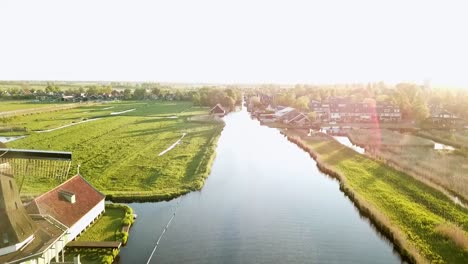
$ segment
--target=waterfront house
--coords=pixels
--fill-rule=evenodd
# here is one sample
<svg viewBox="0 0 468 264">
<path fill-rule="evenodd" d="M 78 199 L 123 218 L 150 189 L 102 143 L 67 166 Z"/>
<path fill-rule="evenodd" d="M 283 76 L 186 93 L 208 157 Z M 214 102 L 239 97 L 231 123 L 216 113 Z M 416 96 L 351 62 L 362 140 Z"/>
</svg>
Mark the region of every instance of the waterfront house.
<svg viewBox="0 0 468 264">
<path fill-rule="evenodd" d="M 334 121 L 339 122 L 372 122 L 376 121 L 387 122 L 396 122 L 401 121 L 401 113 L 399 107 L 393 104 L 376 102 L 370 99 L 362 102 L 353 102 L 348 98 L 331 98 L 329 105 L 329 118 Z"/>
<path fill-rule="evenodd" d="M 214 115 L 221 116 L 225 115 L 226 113 L 225 109 L 222 106 L 222 105 L 218 103 L 219 104 L 217 104 L 210 110 L 210 114 Z"/>
<path fill-rule="evenodd" d="M 91 185 L 80 175 L 76 175 L 57 187 L 33 200 L 26 208 L 29 214 L 49 215 L 68 227 L 69 239 L 73 240 L 80 234 L 95 220 L 104 212 L 105 208 L 104 199 L 105 201 L 105 195 L 101 193 Z"/>
<path fill-rule="evenodd" d="M 447 127 L 460 126 L 464 123 L 463 120 L 454 114 L 450 112 L 445 109 L 437 107 L 432 107 L 431 109 L 431 113 L 430 120 L 434 126 L 436 126 L 442 128 Z"/>
</svg>

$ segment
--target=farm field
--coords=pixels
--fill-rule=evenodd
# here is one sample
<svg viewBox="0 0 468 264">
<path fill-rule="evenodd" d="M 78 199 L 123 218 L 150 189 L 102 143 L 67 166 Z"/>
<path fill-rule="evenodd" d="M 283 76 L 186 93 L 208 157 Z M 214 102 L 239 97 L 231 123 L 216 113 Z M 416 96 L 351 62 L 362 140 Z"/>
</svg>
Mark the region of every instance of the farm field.
<svg viewBox="0 0 468 264">
<path fill-rule="evenodd" d="M 465 263 L 468 256 L 468 210 L 454 203 L 442 193 L 401 172 L 354 151 L 342 145 L 329 136 L 318 133 L 309 137 L 303 132 L 289 130 L 283 132 L 295 143 L 310 153 L 316 158 L 321 169 L 336 177 L 340 180 L 342 189 L 355 203 L 358 208 L 376 222 L 377 227 L 396 241 L 395 245 L 415 258 L 416 262 L 424 262 L 424 258 L 432 263 Z"/>
<path fill-rule="evenodd" d="M 27 127 L 29 131 L 55 128 L 86 119 L 100 117 L 96 120 L 44 133 L 29 132 L 27 137 L 7 144 L 7 147 L 65 151 L 73 152 L 72 174 L 77 173 L 77 164 L 81 165 L 80 172 L 92 185 L 112 199 L 135 200 L 157 200 L 170 198 L 201 188 L 208 174 L 215 151 L 216 143 L 224 124 L 218 121 L 188 121 L 194 116 L 207 114 L 208 108 L 193 107 L 191 102 L 124 102 L 110 104 L 89 106 L 43 114 L 24 116 L 15 119 L 16 125 L 20 123 Z M 53 179 L 31 178 L 26 177 L 22 192 L 22 196 L 33 196 L 46 191 L 60 183 Z M 179 140 L 185 132 L 184 137 L 179 144 L 162 156 L 157 156 Z M 109 115 L 113 112 L 121 112 L 132 109 L 136 110 L 116 115 Z"/>
<path fill-rule="evenodd" d="M 53 109 L 52 111 L 40 112 L 41 108 L 38 109 L 39 113 L 34 113 L 16 116 L 8 118 L 2 123 L 0 125 L 0 136 L 5 134 L 12 135 L 26 135 L 38 131 L 58 128 L 62 126 L 68 125 L 94 118 L 108 116 L 113 112 L 124 111 L 135 104 L 131 103 L 111 102 L 113 103 L 97 104 L 93 103 L 73 104 L 62 104 L 63 106 L 72 105 L 77 105 L 78 107 L 67 109 Z M 43 104 L 54 107 L 56 106 L 60 107 L 62 105 L 52 104 Z"/>
</svg>

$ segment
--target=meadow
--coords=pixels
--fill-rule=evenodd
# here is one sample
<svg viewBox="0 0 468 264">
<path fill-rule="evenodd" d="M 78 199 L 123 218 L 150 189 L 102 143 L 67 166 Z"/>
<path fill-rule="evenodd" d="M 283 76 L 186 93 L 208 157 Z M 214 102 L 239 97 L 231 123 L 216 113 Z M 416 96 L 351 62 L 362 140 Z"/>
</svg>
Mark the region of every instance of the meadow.
<svg viewBox="0 0 468 264">
<path fill-rule="evenodd" d="M 215 152 L 216 142 L 225 123 L 218 120 L 191 121 L 193 116 L 207 115 L 208 108 L 193 107 L 191 102 L 146 102 L 123 102 L 99 105 L 94 105 L 59 111 L 17 117 L 9 125 L 16 126 L 21 125 L 26 127 L 29 135 L 25 138 L 8 143 L 7 147 L 65 151 L 70 151 L 74 154 L 70 175 L 77 173 L 77 166 L 81 165 L 80 174 L 99 190 L 108 195 L 108 199 L 117 200 L 154 200 L 169 199 L 193 190 L 199 190 L 203 185 L 205 179 L 208 175 Z M 60 183 L 56 180 L 45 178 L 26 178 L 22 191 L 22 196 L 33 196 L 46 191 Z M 44 133 L 33 132 L 40 130 L 51 129 L 95 118 L 95 121 L 83 123 Z M 186 134 L 177 146 L 161 156 L 158 155 L 179 140 L 184 133 Z M 131 110 L 136 110 L 112 116 L 110 113 Z"/>
<path fill-rule="evenodd" d="M 348 135 L 351 141 L 355 144 L 368 148 L 366 154 L 373 158 L 377 159 L 426 183 L 438 186 L 466 202 L 468 198 L 468 157 L 465 155 L 460 155 L 460 151 L 440 150 L 433 149 L 434 144 L 432 140 L 409 134 L 402 134 L 396 131 L 359 129 L 351 131 Z"/>
<path fill-rule="evenodd" d="M 370 218 L 376 227 L 389 238 L 400 252 L 412 262 L 421 263 L 465 263 L 468 258 L 468 210 L 453 202 L 441 192 L 425 184 L 402 172 L 396 170 L 382 163 L 360 154 L 342 145 L 329 136 L 319 133 L 308 136 L 306 132 L 288 130 L 284 132 L 290 140 L 311 154 L 317 161 L 319 168 L 340 181 L 340 187 L 356 205 L 362 214 Z"/>
<path fill-rule="evenodd" d="M 348 137 L 353 144 L 361 146 L 370 146 L 374 147 L 383 146 L 421 146 L 432 147 L 434 146 L 434 142 L 430 140 L 408 134 L 404 134 L 386 129 L 355 129 L 348 133 Z"/>
<path fill-rule="evenodd" d="M 429 130 L 419 131 L 418 134 L 419 135 L 423 137 L 429 138 L 439 142 L 459 148 L 468 148 L 468 130 L 462 131 L 453 131 L 439 130 L 431 129 L 433 130 Z"/>
</svg>

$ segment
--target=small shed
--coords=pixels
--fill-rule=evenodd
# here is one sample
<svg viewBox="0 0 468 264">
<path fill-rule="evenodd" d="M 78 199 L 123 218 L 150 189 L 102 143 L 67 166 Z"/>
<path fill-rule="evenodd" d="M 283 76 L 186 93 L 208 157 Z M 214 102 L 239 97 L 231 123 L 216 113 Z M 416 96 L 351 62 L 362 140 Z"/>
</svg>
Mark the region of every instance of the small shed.
<svg viewBox="0 0 468 264">
<path fill-rule="evenodd" d="M 217 105 L 215 106 L 210 110 L 210 114 L 215 115 L 217 115 L 222 116 L 226 114 L 226 112 L 224 108 L 223 108 L 221 104 L 217 103 L 219 104 L 215 104 Z"/>
</svg>

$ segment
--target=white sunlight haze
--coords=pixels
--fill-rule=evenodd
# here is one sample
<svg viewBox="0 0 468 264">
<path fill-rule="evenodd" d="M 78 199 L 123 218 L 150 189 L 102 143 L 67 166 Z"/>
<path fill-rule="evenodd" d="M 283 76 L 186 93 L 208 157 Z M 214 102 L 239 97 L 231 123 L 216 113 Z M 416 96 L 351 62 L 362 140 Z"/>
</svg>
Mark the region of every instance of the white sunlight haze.
<svg viewBox="0 0 468 264">
<path fill-rule="evenodd" d="M 233 1 L 207 0 L 187 1 L 177 0 L 165 1 L 143 0 L 122 1 L 110 0 L 83 0 L 75 1 L 53 0 L 0 0 L 0 80 L 76 80 L 232 83 L 319 83 L 383 81 L 392 82 L 407 81 L 422 82 L 429 79 L 432 84 L 459 86 L 468 86 L 468 21 L 466 1 L 340 1 L 336 0 L 306 1 L 237 0 Z"/>
</svg>

